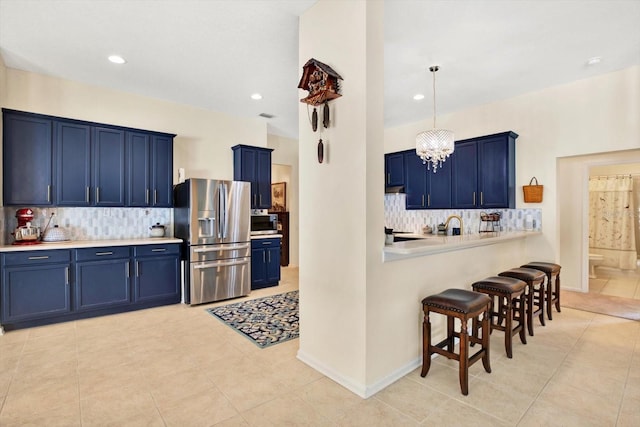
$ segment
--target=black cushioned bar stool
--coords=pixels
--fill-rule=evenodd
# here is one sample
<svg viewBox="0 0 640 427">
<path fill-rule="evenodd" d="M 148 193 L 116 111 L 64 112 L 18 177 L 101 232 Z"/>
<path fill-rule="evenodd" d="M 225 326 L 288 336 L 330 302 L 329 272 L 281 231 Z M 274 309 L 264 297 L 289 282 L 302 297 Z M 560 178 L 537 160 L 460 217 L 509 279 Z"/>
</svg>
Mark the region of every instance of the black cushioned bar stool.
<svg viewBox="0 0 640 427">
<path fill-rule="evenodd" d="M 472 284 L 473 290 L 488 295 L 491 299 L 490 314 L 490 333 L 494 330 L 499 330 L 505 332 L 505 349 L 508 358 L 512 358 L 512 337 L 518 333 L 522 343 L 526 345 L 526 329 L 525 310 L 526 302 L 525 297 L 526 283 L 521 280 L 509 277 L 505 277 L 493 276 Z M 515 319 L 517 325 L 513 325 Z M 478 328 L 474 325 L 474 331 Z"/>
<path fill-rule="evenodd" d="M 527 284 L 526 297 L 527 302 L 526 313 L 528 331 L 530 336 L 534 336 L 533 325 L 533 317 L 538 314 L 540 322 L 545 327 L 545 318 L 544 314 L 545 308 L 545 280 L 546 276 L 542 271 L 528 268 L 515 268 L 499 273 L 499 276 L 516 278 L 523 281 Z"/>
<path fill-rule="evenodd" d="M 431 354 L 436 353 L 459 362 L 459 378 L 462 394 L 468 396 L 468 368 L 481 358 L 486 372 L 490 373 L 490 331 L 488 314 L 491 302 L 490 298 L 484 294 L 462 289 L 449 289 L 440 293 L 426 297 L 422 301 L 424 314 L 423 331 L 423 363 L 421 376 L 425 377 L 431 367 Z M 435 345 L 431 345 L 431 325 L 429 316 L 431 312 L 442 314 L 447 317 L 447 338 Z M 475 334 L 469 336 L 467 327 L 469 319 L 477 319 L 482 315 L 481 326 L 481 339 Z M 469 342 L 477 344 L 481 344 L 481 348 L 474 354 L 469 356 Z M 455 353 L 454 346 L 454 337 L 460 338 L 459 353 Z M 454 322 L 457 317 L 461 323 L 460 332 L 454 332 Z"/>
<path fill-rule="evenodd" d="M 552 307 L 555 303 L 556 312 L 561 312 L 560 301 L 560 274 L 561 266 L 555 263 L 541 262 L 531 262 L 520 267 L 525 268 L 529 268 L 543 271 L 547 277 L 547 293 L 546 297 L 547 305 L 547 316 L 549 320 L 552 320 Z"/>
</svg>

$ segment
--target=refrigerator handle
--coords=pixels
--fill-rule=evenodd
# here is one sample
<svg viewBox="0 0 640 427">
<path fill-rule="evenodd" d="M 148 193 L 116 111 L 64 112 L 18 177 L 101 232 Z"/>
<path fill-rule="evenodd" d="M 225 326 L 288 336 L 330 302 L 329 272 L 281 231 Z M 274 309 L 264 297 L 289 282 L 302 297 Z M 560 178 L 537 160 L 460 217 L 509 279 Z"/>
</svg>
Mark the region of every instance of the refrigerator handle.
<svg viewBox="0 0 640 427">
<path fill-rule="evenodd" d="M 222 211 L 223 225 L 224 223 L 223 230 L 223 238 L 227 239 L 227 232 L 228 224 L 227 211 L 228 193 L 228 189 L 227 184 L 225 181 L 223 184 L 222 182 L 223 190 L 223 200 Z"/>
<path fill-rule="evenodd" d="M 217 198 L 217 202 L 216 206 L 217 210 L 216 214 L 217 218 L 217 237 L 219 240 L 222 238 L 222 234 L 223 220 L 221 211 L 222 199 L 222 186 L 219 182 L 217 190 L 218 193 Z"/>
</svg>

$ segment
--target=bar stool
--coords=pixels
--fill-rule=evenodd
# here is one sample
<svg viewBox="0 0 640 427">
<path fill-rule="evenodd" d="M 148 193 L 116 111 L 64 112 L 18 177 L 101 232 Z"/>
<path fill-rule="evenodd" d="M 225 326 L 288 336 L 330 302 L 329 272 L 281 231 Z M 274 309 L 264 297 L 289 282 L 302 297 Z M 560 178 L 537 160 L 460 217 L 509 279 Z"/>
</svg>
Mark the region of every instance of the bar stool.
<svg viewBox="0 0 640 427">
<path fill-rule="evenodd" d="M 486 372 L 491 373 L 490 360 L 490 342 L 489 311 L 491 300 L 487 295 L 463 289 L 449 289 L 440 293 L 426 297 L 422 301 L 424 314 L 423 329 L 423 362 L 421 377 L 425 377 L 431 367 L 431 354 L 436 353 L 459 362 L 459 378 L 462 394 L 468 396 L 468 368 L 481 358 Z M 447 338 L 435 345 L 431 345 L 431 333 L 430 312 L 438 313 L 447 316 Z M 469 319 L 477 319 L 482 315 L 481 328 L 481 339 L 475 334 L 469 336 L 467 328 Z M 469 357 L 469 342 L 481 344 L 481 349 Z M 456 336 L 460 339 L 459 353 L 454 352 L 454 340 Z M 454 332 L 454 322 L 457 317 L 461 323 L 460 332 Z"/>
<path fill-rule="evenodd" d="M 555 303 L 556 312 L 561 312 L 560 301 L 560 273 L 561 267 L 559 264 L 544 262 L 531 262 L 520 267 L 525 268 L 529 268 L 543 271 L 547 277 L 547 294 L 546 298 L 547 304 L 547 315 L 549 320 L 552 320 L 552 307 Z M 555 282 L 553 279 L 555 275 Z"/>
<path fill-rule="evenodd" d="M 499 330 L 505 332 L 505 349 L 508 358 L 512 358 L 512 337 L 518 333 L 522 344 L 527 344 L 526 338 L 525 319 L 525 292 L 527 284 L 523 281 L 515 278 L 494 276 L 472 283 L 473 290 L 488 295 L 491 299 L 491 304 L 489 313 L 490 317 L 490 333 L 494 330 Z M 474 333 L 478 327 L 474 326 Z M 515 319 L 516 325 L 512 326 Z"/>
<path fill-rule="evenodd" d="M 528 332 L 530 336 L 534 336 L 533 325 L 533 317 L 539 314 L 540 323 L 545 327 L 545 318 L 544 314 L 545 308 L 545 280 L 546 276 L 542 271 L 528 268 L 515 268 L 499 273 L 499 276 L 515 278 L 524 281 L 527 285 L 526 295 L 527 303 L 526 312 Z"/>
</svg>

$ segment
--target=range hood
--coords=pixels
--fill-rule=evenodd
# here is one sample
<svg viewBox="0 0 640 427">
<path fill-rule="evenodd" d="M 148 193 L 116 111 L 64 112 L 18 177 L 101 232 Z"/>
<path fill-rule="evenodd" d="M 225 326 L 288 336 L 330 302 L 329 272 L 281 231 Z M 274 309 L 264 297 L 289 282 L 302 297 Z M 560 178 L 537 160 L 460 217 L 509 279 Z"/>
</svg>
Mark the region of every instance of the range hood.
<svg viewBox="0 0 640 427">
<path fill-rule="evenodd" d="M 401 193 L 405 193 L 405 191 L 404 186 L 387 186 L 389 187 L 385 187 L 385 193 L 388 194 Z"/>
</svg>

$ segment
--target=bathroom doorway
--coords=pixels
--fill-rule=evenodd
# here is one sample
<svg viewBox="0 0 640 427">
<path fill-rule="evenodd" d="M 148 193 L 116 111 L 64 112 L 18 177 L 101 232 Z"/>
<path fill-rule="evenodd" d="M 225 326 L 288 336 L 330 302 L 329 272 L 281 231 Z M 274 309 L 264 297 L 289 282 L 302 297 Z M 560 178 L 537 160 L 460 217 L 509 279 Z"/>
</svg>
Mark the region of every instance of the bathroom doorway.
<svg viewBox="0 0 640 427">
<path fill-rule="evenodd" d="M 589 293 L 640 300 L 640 273 L 638 269 L 638 262 L 640 251 L 640 163 L 619 163 L 593 166 L 589 168 L 590 203 L 589 208 Z M 616 249 L 601 249 L 615 247 Z"/>
</svg>

